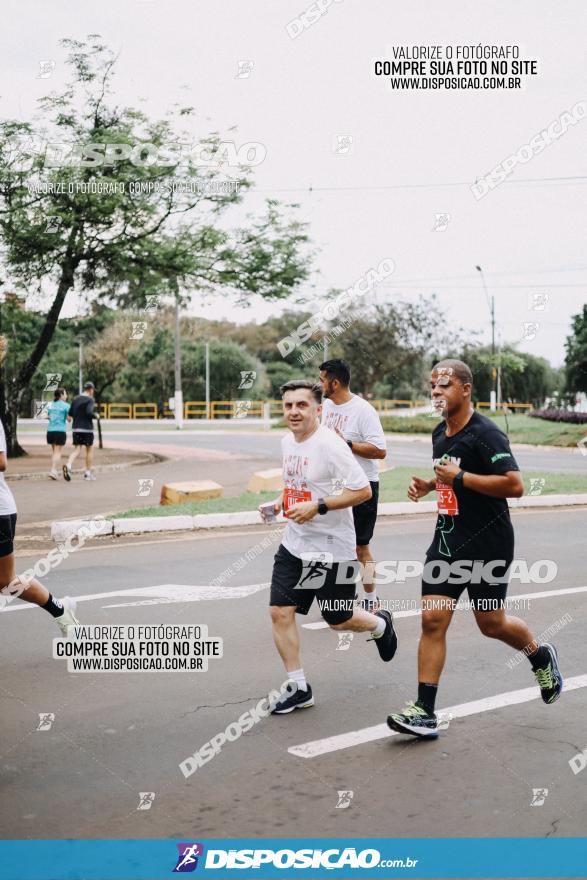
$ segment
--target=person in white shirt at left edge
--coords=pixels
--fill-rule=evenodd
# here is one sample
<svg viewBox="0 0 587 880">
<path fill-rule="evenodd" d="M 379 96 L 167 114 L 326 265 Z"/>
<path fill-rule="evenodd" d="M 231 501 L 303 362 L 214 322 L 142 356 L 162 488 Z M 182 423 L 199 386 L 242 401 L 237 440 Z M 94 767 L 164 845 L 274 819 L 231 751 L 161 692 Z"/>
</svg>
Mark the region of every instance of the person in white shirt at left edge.
<svg viewBox="0 0 587 880">
<path fill-rule="evenodd" d="M 397 650 L 397 639 L 389 611 L 368 612 L 355 604 L 355 588 L 359 567 L 356 557 L 355 531 L 351 508 L 371 497 L 369 481 L 345 442 L 334 432 L 320 424 L 322 397 L 322 385 L 305 380 L 291 380 L 281 387 L 284 416 L 291 433 L 282 439 L 284 490 L 272 505 L 275 515 L 283 509 L 287 522 L 281 544 L 274 558 L 270 595 L 270 608 L 274 640 L 290 680 L 282 696 L 272 707 L 272 714 L 284 714 L 314 705 L 312 689 L 306 680 L 300 657 L 299 635 L 295 613 L 306 615 L 316 597 L 323 618 L 333 630 L 371 633 L 382 659 L 389 662 Z"/>
</svg>

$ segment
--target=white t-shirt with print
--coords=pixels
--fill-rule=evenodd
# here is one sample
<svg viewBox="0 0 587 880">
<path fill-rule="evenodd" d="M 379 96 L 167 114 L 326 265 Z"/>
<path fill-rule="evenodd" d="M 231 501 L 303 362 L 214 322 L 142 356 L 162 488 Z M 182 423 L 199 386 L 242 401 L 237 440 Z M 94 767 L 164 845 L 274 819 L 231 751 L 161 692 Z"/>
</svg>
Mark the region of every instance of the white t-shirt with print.
<svg viewBox="0 0 587 880">
<path fill-rule="evenodd" d="M 291 490 L 298 495 L 299 500 L 315 500 L 340 493 L 343 488 L 354 490 L 367 487 L 368 480 L 345 442 L 332 431 L 321 425 L 308 439 L 298 443 L 291 432 L 282 439 L 284 492 Z M 288 520 L 282 540 L 283 546 L 297 558 L 308 552 L 329 553 L 334 562 L 356 559 L 356 538 L 351 507 L 330 511 L 324 515 L 318 514 L 310 521 L 301 525 Z"/>
<path fill-rule="evenodd" d="M 5 480 L 4 472 L 0 472 L 0 516 L 12 514 L 16 514 L 17 510 L 14 497 Z M 0 452 L 6 455 L 7 447 L 4 427 L 0 420 Z"/>
<path fill-rule="evenodd" d="M 346 440 L 371 443 L 379 449 L 386 450 L 386 442 L 383 429 L 378 415 L 374 407 L 369 403 L 356 395 L 352 395 L 351 399 L 346 403 L 338 405 L 327 399 L 323 400 L 322 422 L 327 428 L 340 430 Z M 380 477 L 376 459 L 370 459 L 354 455 L 356 460 L 362 468 L 370 482 L 378 482 Z"/>
</svg>

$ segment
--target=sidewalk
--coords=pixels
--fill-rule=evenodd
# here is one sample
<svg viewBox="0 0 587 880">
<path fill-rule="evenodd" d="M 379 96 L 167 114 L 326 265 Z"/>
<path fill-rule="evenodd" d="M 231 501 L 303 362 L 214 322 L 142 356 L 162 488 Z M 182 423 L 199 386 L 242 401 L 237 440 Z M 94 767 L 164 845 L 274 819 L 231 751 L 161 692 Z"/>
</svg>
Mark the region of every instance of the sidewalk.
<svg viewBox="0 0 587 880">
<path fill-rule="evenodd" d="M 89 482 L 82 479 L 83 453 L 79 457 L 72 481 L 68 483 L 61 478 L 56 482 L 43 475 L 48 473 L 48 455 L 45 447 L 41 452 L 41 445 L 28 441 L 25 448 L 33 453 L 29 459 L 9 459 L 7 476 L 18 507 L 18 521 L 17 534 L 23 532 L 23 527 L 43 524 L 49 526 L 54 521 L 88 517 L 158 504 L 162 485 L 170 481 L 209 479 L 221 483 L 225 496 L 240 494 L 250 474 L 271 465 L 262 458 L 205 449 L 198 449 L 170 444 L 150 444 L 133 441 L 109 441 L 107 450 L 95 449 L 95 464 L 111 468 L 103 471 L 96 469 L 96 481 Z M 154 480 L 148 496 L 138 496 L 139 480 Z M 29 467 L 33 480 L 15 478 L 17 473 L 25 473 Z M 145 462 L 133 467 L 132 460 Z M 157 460 L 155 456 L 165 456 L 167 460 Z"/>
<path fill-rule="evenodd" d="M 33 440 L 22 445 L 27 453 L 26 457 L 16 458 L 9 458 L 5 477 L 8 482 L 27 480 L 47 480 L 51 462 L 51 451 L 46 445 L 42 446 Z M 141 463 L 149 464 L 157 461 L 158 456 L 152 451 L 134 449 L 116 448 L 113 444 L 106 448 L 101 450 L 96 446 L 94 450 L 94 469 L 98 474 L 105 469 L 112 470 L 120 470 Z M 70 445 L 62 455 L 61 464 L 66 462 L 71 451 Z M 76 469 L 82 469 L 84 457 L 81 453 L 76 463 Z"/>
</svg>

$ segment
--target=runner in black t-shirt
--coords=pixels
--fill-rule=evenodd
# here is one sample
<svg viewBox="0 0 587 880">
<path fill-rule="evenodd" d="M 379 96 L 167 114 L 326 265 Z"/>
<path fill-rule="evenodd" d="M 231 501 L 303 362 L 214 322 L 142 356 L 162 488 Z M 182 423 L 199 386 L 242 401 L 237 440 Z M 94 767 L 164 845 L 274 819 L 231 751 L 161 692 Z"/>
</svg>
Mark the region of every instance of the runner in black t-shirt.
<svg viewBox="0 0 587 880">
<path fill-rule="evenodd" d="M 480 632 L 527 653 L 539 685 L 543 701 L 550 704 L 559 698 L 563 683 L 554 646 L 546 644 L 539 646 L 526 624 L 520 619 L 507 615 L 504 608 L 510 566 L 514 556 L 514 534 L 506 498 L 521 496 L 525 489 L 507 437 L 492 420 L 475 412 L 471 404 L 472 372 L 465 363 L 453 359 L 440 361 L 431 371 L 432 403 L 444 420 L 433 431 L 433 461 L 436 478 L 429 480 L 414 476 L 407 493 L 412 502 L 436 489 L 438 501 L 438 515 L 434 537 L 428 549 L 422 587 L 422 633 L 418 653 L 419 680 L 417 701 L 408 704 L 402 713 L 389 715 L 387 722 L 392 729 L 422 737 L 438 736 L 438 722 L 434 711 L 436 694 L 446 654 L 446 634 L 458 599 L 466 586 Z"/>
<path fill-rule="evenodd" d="M 71 405 L 68 420 L 73 422 L 72 427 L 72 434 L 73 450 L 69 457 L 68 461 L 63 467 L 63 474 L 66 481 L 70 482 L 74 464 L 83 446 L 85 450 L 85 465 L 84 480 L 94 481 L 95 476 L 92 469 L 94 436 L 93 425 L 93 420 L 98 419 L 99 415 L 95 409 L 95 385 L 91 382 L 86 382 L 84 386 L 84 393 L 75 397 Z"/>
</svg>

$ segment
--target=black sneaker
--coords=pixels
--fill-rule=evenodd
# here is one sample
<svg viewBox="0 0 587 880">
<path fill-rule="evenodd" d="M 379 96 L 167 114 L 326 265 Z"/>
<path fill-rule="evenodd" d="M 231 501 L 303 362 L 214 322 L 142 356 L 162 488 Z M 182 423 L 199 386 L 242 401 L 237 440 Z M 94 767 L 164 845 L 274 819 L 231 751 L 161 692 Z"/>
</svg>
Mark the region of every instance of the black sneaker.
<svg viewBox="0 0 587 880">
<path fill-rule="evenodd" d="M 307 690 L 302 690 L 293 682 L 288 682 L 284 694 L 274 705 L 270 714 L 287 714 L 297 709 L 301 709 L 310 707 L 314 705 L 314 701 L 311 688 L 308 683 Z"/>
<path fill-rule="evenodd" d="M 69 468 L 67 464 L 64 464 L 62 468 L 63 472 L 64 479 L 67 481 L 71 481 L 71 473 Z"/>
<path fill-rule="evenodd" d="M 547 644 L 543 644 L 550 656 L 550 662 L 545 667 L 534 670 L 535 675 L 541 691 L 542 700 L 548 704 L 555 702 L 558 699 L 563 688 L 563 679 L 558 664 L 557 652 L 554 646 Z"/>
<path fill-rule="evenodd" d="M 397 650 L 398 640 L 393 625 L 392 615 L 388 610 L 376 612 L 376 615 L 384 620 L 386 624 L 385 630 L 381 636 L 377 638 L 373 637 L 367 641 L 373 640 L 377 646 L 381 659 L 386 662 L 390 661 L 394 656 Z"/>
<path fill-rule="evenodd" d="M 400 733 L 410 734 L 420 738 L 434 738 L 438 737 L 438 720 L 435 714 L 429 714 L 426 709 L 417 702 L 409 702 L 402 713 L 389 715 L 387 719 L 387 723 L 390 728 Z"/>
</svg>

